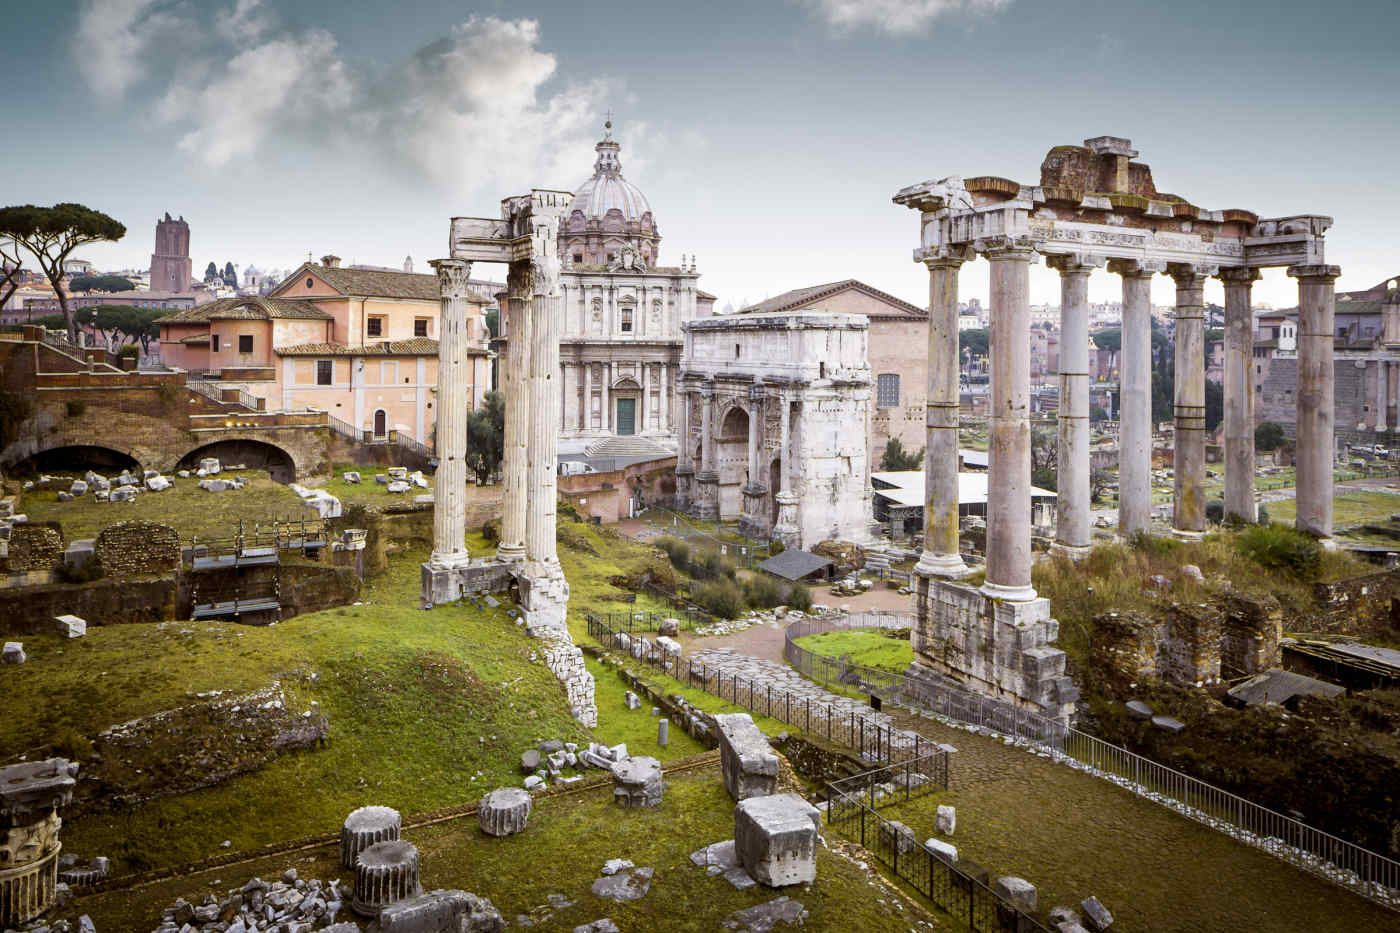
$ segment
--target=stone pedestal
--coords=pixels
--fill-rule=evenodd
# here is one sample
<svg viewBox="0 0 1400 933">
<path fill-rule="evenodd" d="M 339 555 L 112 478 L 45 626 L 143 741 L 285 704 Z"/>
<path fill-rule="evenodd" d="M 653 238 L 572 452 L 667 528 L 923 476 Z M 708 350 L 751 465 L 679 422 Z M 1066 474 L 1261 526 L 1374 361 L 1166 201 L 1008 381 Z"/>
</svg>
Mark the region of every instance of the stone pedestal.
<svg viewBox="0 0 1400 933">
<path fill-rule="evenodd" d="M 401 817 L 398 811 L 385 806 L 366 806 L 352 811 L 343 824 L 340 837 L 340 861 L 343 868 L 353 870 L 360 854 L 371 846 L 381 842 L 399 840 L 401 830 Z"/>
<path fill-rule="evenodd" d="M 418 851 L 412 844 L 402 840 L 379 842 L 362 851 L 355 866 L 355 876 L 351 908 L 362 917 L 377 917 L 382 909 L 392 904 L 421 894 Z"/>
<path fill-rule="evenodd" d="M 774 887 L 815 881 L 817 840 L 820 812 L 800 796 L 793 794 L 781 794 L 746 799 L 739 802 L 735 809 L 735 851 L 743 868 L 758 882 Z"/>
<path fill-rule="evenodd" d="M 769 518 L 765 515 L 768 498 L 768 487 L 761 483 L 748 483 L 742 489 L 743 504 L 739 527 L 740 534 L 753 539 L 766 539 L 770 534 Z"/>
<path fill-rule="evenodd" d="M 61 819 L 57 810 L 71 802 L 78 765 L 56 758 L 43 761 L 22 763 L 0 769 L 0 929 L 17 926 L 41 915 L 53 905 L 57 883 Z"/>
<path fill-rule="evenodd" d="M 661 766 L 657 759 L 647 756 L 637 756 L 612 765 L 615 803 L 625 808 L 642 808 L 659 806 L 662 801 L 664 787 Z"/>
<path fill-rule="evenodd" d="M 798 520 L 798 497 L 790 491 L 781 491 L 775 497 L 777 515 L 771 534 L 773 539 L 781 542 L 785 548 L 798 548 L 802 547 L 801 532 Z"/>
<path fill-rule="evenodd" d="M 694 473 L 691 493 L 690 514 L 700 520 L 719 521 L 719 474 L 713 471 L 701 470 Z"/>
<path fill-rule="evenodd" d="M 767 738 L 755 724 L 748 713 L 716 714 L 715 722 L 718 733 L 723 778 L 726 789 L 736 801 L 773 794 L 776 789 L 778 770 L 778 759 Z"/>
<path fill-rule="evenodd" d="M 480 801 L 478 808 L 478 820 L 480 828 L 489 835 L 500 837 L 520 832 L 525 828 L 532 808 L 532 799 L 528 791 L 521 788 L 499 788 L 484 796 Z"/>
</svg>

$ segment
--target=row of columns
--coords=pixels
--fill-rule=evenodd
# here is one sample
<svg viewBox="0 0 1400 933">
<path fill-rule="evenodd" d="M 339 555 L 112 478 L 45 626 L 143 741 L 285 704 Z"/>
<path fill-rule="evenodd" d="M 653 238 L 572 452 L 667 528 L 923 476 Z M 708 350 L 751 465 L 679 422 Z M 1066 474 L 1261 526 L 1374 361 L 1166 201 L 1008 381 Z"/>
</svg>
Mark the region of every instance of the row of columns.
<svg viewBox="0 0 1400 933">
<path fill-rule="evenodd" d="M 659 425 L 658 430 L 668 433 L 671 427 L 670 398 L 670 363 L 642 363 L 641 389 L 637 417 L 637 434 L 651 428 L 647 420 L 652 383 L 652 367 L 657 366 Z M 562 364 L 562 381 L 566 397 L 579 386 L 580 378 L 569 376 L 570 370 L 581 370 L 582 401 L 580 410 L 572 426 L 576 431 L 585 432 L 593 430 L 592 415 L 593 386 L 592 382 L 593 362 Z M 601 406 L 600 430 L 613 432 L 612 387 L 615 380 L 613 361 L 601 361 L 605 373 L 600 385 Z"/>
<path fill-rule="evenodd" d="M 1372 384 L 1370 427 L 1377 433 L 1387 433 L 1393 430 L 1395 419 L 1394 412 L 1397 406 L 1396 387 L 1397 376 L 1400 375 L 1400 367 L 1387 360 L 1372 360 L 1371 364 L 1373 369 Z"/>
<path fill-rule="evenodd" d="M 1227 513 L 1254 521 L 1253 327 L 1250 292 L 1257 270 L 1171 266 L 1176 285 L 1174 415 L 1175 430 L 1173 530 L 1182 537 L 1205 532 L 1204 283 L 1213 273 L 1223 280 L 1226 292 L 1225 426 Z M 1029 266 L 1038 253 L 1028 241 L 1008 240 L 982 252 L 990 262 L 991 372 L 986 577 L 982 590 L 988 596 L 1015 601 L 1032 600 L 1030 543 Z M 946 249 L 925 261 L 930 277 L 924 548 L 916 572 L 953 578 L 967 572 L 959 553 L 958 494 L 958 273 L 972 250 Z M 1332 532 L 1333 388 L 1332 327 L 1336 266 L 1294 266 L 1288 272 L 1299 281 L 1300 308 L 1297 399 L 1298 528 L 1324 539 Z M 1062 318 L 1056 551 L 1077 558 L 1091 547 L 1088 345 L 1088 277 L 1105 260 L 1090 256 L 1055 256 L 1048 263 L 1060 272 Z M 1123 312 L 1120 374 L 1119 533 L 1125 536 L 1151 528 L 1151 275 L 1168 271 L 1166 264 L 1116 259 L 1107 266 L 1122 278 Z"/>
</svg>

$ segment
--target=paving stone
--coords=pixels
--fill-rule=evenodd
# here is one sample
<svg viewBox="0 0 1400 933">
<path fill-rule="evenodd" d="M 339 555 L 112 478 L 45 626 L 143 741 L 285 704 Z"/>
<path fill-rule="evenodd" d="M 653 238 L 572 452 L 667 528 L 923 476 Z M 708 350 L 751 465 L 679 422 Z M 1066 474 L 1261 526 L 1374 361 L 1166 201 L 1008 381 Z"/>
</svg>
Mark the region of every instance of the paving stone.
<svg viewBox="0 0 1400 933">
<path fill-rule="evenodd" d="M 601 877 L 594 882 L 591 888 L 593 894 L 600 897 L 606 897 L 619 902 L 628 902 L 638 900 L 648 892 L 654 869 L 648 867 L 631 869 L 609 876 Z"/>
</svg>

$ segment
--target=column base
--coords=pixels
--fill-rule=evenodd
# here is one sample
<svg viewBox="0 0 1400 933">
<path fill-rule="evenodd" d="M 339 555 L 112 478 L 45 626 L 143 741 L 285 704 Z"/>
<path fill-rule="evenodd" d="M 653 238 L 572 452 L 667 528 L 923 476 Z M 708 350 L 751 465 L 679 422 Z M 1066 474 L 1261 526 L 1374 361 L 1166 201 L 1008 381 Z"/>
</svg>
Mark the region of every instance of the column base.
<svg viewBox="0 0 1400 933">
<path fill-rule="evenodd" d="M 466 561 L 457 566 L 447 568 L 436 566 L 430 561 L 421 565 L 422 605 L 425 609 L 452 603 L 470 594 L 485 594 L 505 592 L 509 587 L 512 565 L 493 559 L 485 559 L 474 562 Z"/>
<path fill-rule="evenodd" d="M 470 555 L 466 550 L 454 553 L 433 552 L 426 565 L 437 570 L 453 570 L 462 568 L 470 565 L 471 561 Z"/>
<path fill-rule="evenodd" d="M 528 630 L 531 634 L 544 629 L 565 629 L 570 588 L 558 563 L 529 562 L 516 576 L 520 597 L 519 604 Z"/>
<path fill-rule="evenodd" d="M 1326 551 L 1335 551 L 1338 549 L 1338 545 L 1335 539 L 1329 536 L 1317 539 L 1319 546 Z"/>
<path fill-rule="evenodd" d="M 1032 585 L 1014 586 L 1008 586 L 985 581 L 978 590 L 981 594 L 989 598 L 1018 603 L 1031 601 L 1037 598 L 1036 592 Z"/>
<path fill-rule="evenodd" d="M 771 532 L 772 538 L 781 542 L 785 548 L 798 548 L 802 546 L 800 528 L 798 524 L 797 508 L 798 500 L 796 495 L 788 491 L 781 491 L 775 497 L 777 515 Z"/>
<path fill-rule="evenodd" d="M 1051 555 L 1063 556 L 1075 561 L 1081 560 L 1089 556 L 1093 549 L 1091 545 L 1073 545 L 1056 541 L 1051 546 L 1050 551 Z"/>
<path fill-rule="evenodd" d="M 1173 528 L 1171 533 L 1173 538 L 1185 541 L 1198 541 L 1202 539 L 1205 533 L 1201 531 Z"/>
<path fill-rule="evenodd" d="M 525 557 L 525 549 L 523 545 L 502 545 L 498 546 L 495 556 L 497 560 L 507 563 L 516 563 L 523 562 Z"/>
<path fill-rule="evenodd" d="M 696 472 L 691 485 L 690 514 L 697 519 L 711 521 L 718 521 L 720 517 L 719 502 L 719 475 L 714 472 Z"/>
<path fill-rule="evenodd" d="M 926 550 L 921 553 L 919 560 L 913 570 L 916 575 L 949 578 L 957 578 L 967 575 L 970 571 L 968 567 L 959 554 L 938 554 Z"/>
</svg>

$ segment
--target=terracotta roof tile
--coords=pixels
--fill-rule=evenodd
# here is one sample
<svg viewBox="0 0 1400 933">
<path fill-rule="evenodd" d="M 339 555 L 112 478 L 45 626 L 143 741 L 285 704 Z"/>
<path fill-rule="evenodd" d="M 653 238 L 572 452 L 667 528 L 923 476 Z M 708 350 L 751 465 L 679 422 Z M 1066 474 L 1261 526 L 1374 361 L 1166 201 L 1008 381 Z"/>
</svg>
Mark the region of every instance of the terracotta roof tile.
<svg viewBox="0 0 1400 933">
<path fill-rule="evenodd" d="M 759 313 L 771 313 L 809 308 L 821 300 L 848 290 L 857 290 L 876 298 L 892 306 L 892 311 L 887 315 L 872 315 L 876 317 L 911 318 L 927 318 L 927 311 L 857 280 L 848 279 L 840 281 L 791 290 L 740 310 L 740 314 Z"/>
<path fill-rule="evenodd" d="M 332 315 L 306 301 L 255 296 L 221 299 L 193 308 L 179 310 L 163 316 L 156 321 L 161 324 L 192 323 L 207 323 L 213 320 L 261 320 L 284 319 L 333 320 Z"/>
</svg>

